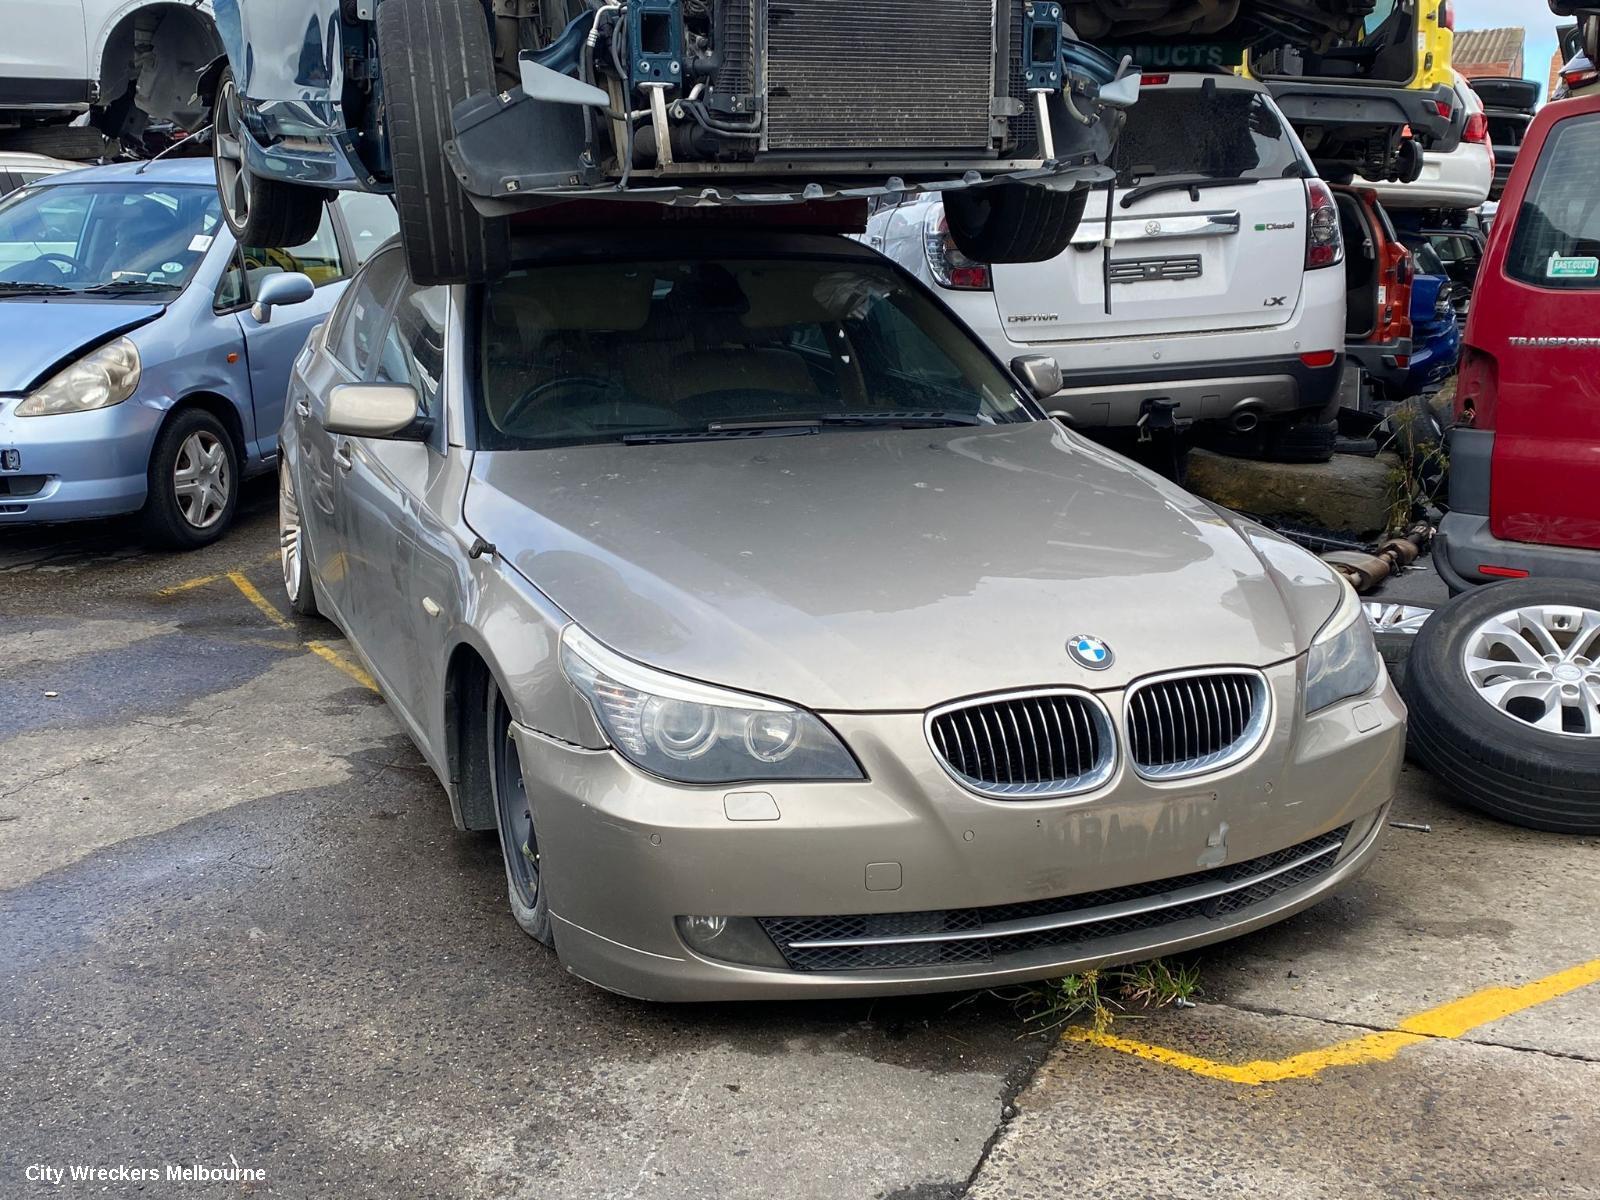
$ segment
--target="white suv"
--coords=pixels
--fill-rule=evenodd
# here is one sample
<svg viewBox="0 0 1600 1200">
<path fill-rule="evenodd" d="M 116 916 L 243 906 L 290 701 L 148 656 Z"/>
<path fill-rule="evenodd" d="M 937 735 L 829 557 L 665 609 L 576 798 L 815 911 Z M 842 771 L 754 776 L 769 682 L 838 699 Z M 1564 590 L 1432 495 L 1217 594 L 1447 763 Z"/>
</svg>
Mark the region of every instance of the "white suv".
<svg viewBox="0 0 1600 1200">
<path fill-rule="evenodd" d="M 32 152 L 73 159 L 97 158 L 106 138 L 138 137 L 149 120 L 169 122 L 189 131 L 208 121 L 207 110 L 194 99 L 198 77 L 207 64 L 223 53 L 207 0 L 4 0 L 5 38 L 0 43 L 0 150 Z M 86 113 L 93 113 L 89 126 L 68 124 Z"/>
<path fill-rule="evenodd" d="M 1134 427 L 1159 408 L 1180 420 L 1225 422 L 1237 432 L 1266 437 L 1336 408 L 1344 355 L 1347 302 L 1336 200 L 1316 175 L 1305 150 L 1263 86 L 1227 73 L 1148 74 L 1116 153 L 1118 177 L 1108 230 L 1106 190 L 1095 191 L 1073 245 L 1052 261 L 991 267 L 960 257 L 948 232 L 948 218 L 937 198 L 916 198 L 875 212 L 864 240 L 929 283 L 1004 360 L 1026 355 L 1053 355 L 1063 368 L 1067 386 L 1048 405 L 1078 428 Z"/>
</svg>

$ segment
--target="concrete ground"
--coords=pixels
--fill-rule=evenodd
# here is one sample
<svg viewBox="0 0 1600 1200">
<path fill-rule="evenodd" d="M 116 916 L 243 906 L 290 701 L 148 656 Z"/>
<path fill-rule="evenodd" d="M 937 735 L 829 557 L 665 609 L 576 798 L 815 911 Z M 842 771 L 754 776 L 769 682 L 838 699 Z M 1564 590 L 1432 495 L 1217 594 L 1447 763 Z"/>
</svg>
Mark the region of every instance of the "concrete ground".
<svg viewBox="0 0 1600 1200">
<path fill-rule="evenodd" d="M 1394 829 L 1374 871 L 1338 898 L 1277 928 L 1202 954 L 1200 1007 L 1121 1017 L 1104 1036 L 1082 1027 L 1031 1035 L 1007 1002 L 991 996 L 784 1006 L 658 1008 L 607 996 L 568 977 L 510 921 L 494 840 L 454 832 L 441 791 L 328 625 L 287 620 L 277 579 L 272 488 L 254 489 L 234 535 L 194 557 L 146 554 L 121 525 L 0 536 L 0 1196 L 530 1197 L 1117 1197 L 1600 1196 L 1600 915 L 1594 903 L 1600 843 L 1515 831 L 1451 809 L 1426 777 L 1408 770 L 1394 818 L 1432 831 Z M 42 1168 L 163 1168 L 167 1162 L 264 1171 L 259 1182 L 34 1181 Z"/>
</svg>

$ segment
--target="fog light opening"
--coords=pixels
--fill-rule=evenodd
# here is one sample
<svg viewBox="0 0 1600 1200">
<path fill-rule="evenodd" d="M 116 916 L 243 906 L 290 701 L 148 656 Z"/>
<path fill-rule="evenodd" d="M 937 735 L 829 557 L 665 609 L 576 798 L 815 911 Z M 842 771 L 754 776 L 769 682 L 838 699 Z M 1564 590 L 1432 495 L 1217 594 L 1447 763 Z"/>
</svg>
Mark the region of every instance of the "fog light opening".
<svg viewBox="0 0 1600 1200">
<path fill-rule="evenodd" d="M 678 916 L 676 923 L 680 938 L 691 951 L 706 958 L 741 965 L 785 969 L 789 966 L 757 919 L 752 918 L 699 915 Z"/>
</svg>

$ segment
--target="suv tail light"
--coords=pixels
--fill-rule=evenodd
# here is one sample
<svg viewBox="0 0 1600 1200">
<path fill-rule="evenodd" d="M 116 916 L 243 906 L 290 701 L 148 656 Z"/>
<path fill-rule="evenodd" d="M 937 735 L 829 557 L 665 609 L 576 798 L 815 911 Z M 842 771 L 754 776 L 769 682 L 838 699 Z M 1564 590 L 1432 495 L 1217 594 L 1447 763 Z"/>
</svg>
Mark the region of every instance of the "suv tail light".
<svg viewBox="0 0 1600 1200">
<path fill-rule="evenodd" d="M 1464 142 L 1486 145 L 1491 145 L 1490 131 L 1487 116 L 1481 112 L 1470 115 L 1465 126 L 1462 137 Z"/>
<path fill-rule="evenodd" d="M 1311 270 L 1335 266 L 1343 261 L 1343 243 L 1336 201 L 1329 187 L 1321 179 L 1309 179 L 1307 183 L 1307 248 L 1305 268 Z"/>
<path fill-rule="evenodd" d="M 1452 0 L 1445 0 L 1439 11 L 1439 23 L 1445 29 L 1454 31 L 1455 27 L 1456 16 Z"/>
<path fill-rule="evenodd" d="M 960 252 L 949 232 L 948 220 L 942 202 L 930 205 L 925 221 L 925 247 L 927 259 L 932 276 L 939 285 L 952 290 L 987 291 L 992 289 L 992 277 L 989 265 L 974 261 Z"/>
</svg>

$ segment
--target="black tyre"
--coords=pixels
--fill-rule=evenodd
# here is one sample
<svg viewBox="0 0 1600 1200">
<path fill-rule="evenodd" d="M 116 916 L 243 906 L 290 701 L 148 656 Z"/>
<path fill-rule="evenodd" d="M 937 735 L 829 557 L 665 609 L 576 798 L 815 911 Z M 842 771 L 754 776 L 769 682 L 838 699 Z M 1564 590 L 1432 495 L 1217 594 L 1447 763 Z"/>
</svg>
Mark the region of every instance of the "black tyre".
<svg viewBox="0 0 1600 1200">
<path fill-rule="evenodd" d="M 98 128 L 60 125 L 46 125 L 19 129 L 0 135 L 0 148 L 11 152 L 36 154 L 74 162 L 95 162 L 106 156 L 112 147 L 104 134 Z"/>
<path fill-rule="evenodd" d="M 1089 194 L 1086 188 L 1067 193 L 1021 184 L 1002 184 L 947 193 L 943 201 L 951 235 L 960 252 L 975 261 L 992 264 L 1044 262 L 1063 254 L 1081 223 Z"/>
<path fill-rule="evenodd" d="M 386 0 L 377 10 L 380 67 L 386 102 L 386 118 L 402 238 L 412 280 L 423 286 L 484 281 L 504 273 L 509 264 L 509 226 L 505 219 L 486 219 L 477 212 L 448 164 L 443 147 L 453 136 L 451 117 L 454 107 L 470 96 L 497 91 L 492 45 L 485 11 L 479 0 Z"/>
<path fill-rule="evenodd" d="M 157 438 L 149 466 L 147 500 L 141 515 L 146 538 L 153 544 L 171 549 L 192 550 L 214 543 L 231 527 L 237 508 L 240 473 L 237 449 L 229 432 L 215 415 L 192 407 L 182 411 L 168 421 Z"/>
<path fill-rule="evenodd" d="M 518 748 L 511 734 L 510 711 L 492 678 L 486 687 L 486 747 L 488 776 L 494 797 L 510 905 L 515 921 L 531 938 L 553 948 L 554 940 L 546 890 L 542 885 L 539 844 L 534 823 L 533 805 L 525 786 Z"/>
<path fill-rule="evenodd" d="M 1415 638 L 1403 691 L 1411 710 L 1410 749 L 1461 801 L 1507 822 L 1541 830 L 1583 834 L 1600 833 L 1600 635 L 1600 583 L 1542 579 L 1502 583 L 1468 592 L 1439 609 Z"/>
<path fill-rule="evenodd" d="M 240 243 L 249 247 L 286 248 L 299 246 L 313 239 L 320 227 L 328 194 L 325 190 L 260 177 L 250 170 L 243 149 L 244 132 L 240 117 L 241 103 L 231 70 L 222 75 L 214 111 L 212 150 L 223 219 Z"/>
<path fill-rule="evenodd" d="M 301 510 L 290 467 L 285 463 L 280 466 L 279 476 L 280 486 L 279 506 L 280 556 L 286 593 L 293 611 L 300 616 L 313 617 L 320 615 L 311 569 L 309 543 L 306 537 Z"/>
<path fill-rule="evenodd" d="M 1425 164 L 1424 150 L 1419 142 L 1408 138 L 1401 146 L 1396 155 L 1395 177 L 1398 182 L 1407 184 L 1412 183 L 1419 179 Z"/>
</svg>

